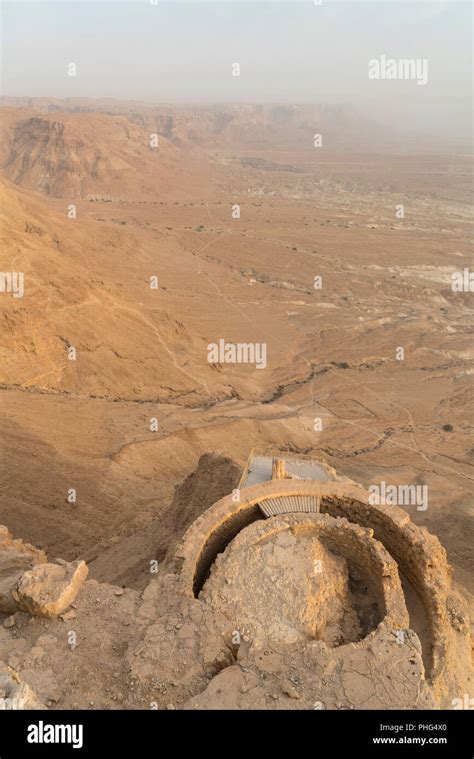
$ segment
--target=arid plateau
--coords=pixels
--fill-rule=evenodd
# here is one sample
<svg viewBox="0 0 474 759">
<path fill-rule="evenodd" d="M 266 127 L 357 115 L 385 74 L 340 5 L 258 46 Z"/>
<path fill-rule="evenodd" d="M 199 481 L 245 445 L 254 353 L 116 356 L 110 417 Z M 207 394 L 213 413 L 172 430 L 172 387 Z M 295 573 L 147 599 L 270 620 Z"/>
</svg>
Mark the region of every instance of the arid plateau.
<svg viewBox="0 0 474 759">
<path fill-rule="evenodd" d="M 474 614 L 472 318 L 474 284 L 470 283 L 471 171 L 466 150 L 440 148 L 434 140 L 419 147 L 344 106 L 156 106 L 115 100 L 3 98 L 1 110 L 1 372 L 0 613 L 0 696 L 28 698 L 39 708 L 259 708 L 441 708 L 470 692 L 469 616 Z M 264 485 L 271 496 L 319 498 L 311 513 L 250 514 L 224 537 L 220 527 L 232 516 L 232 493 L 250 508 L 259 503 L 258 483 L 244 487 L 254 454 L 285 462 Z M 381 505 L 372 523 L 366 496 L 383 483 L 425 494 L 423 500 Z M 287 475 L 293 461 L 319 465 L 335 489 L 303 476 Z M 310 567 L 319 560 L 328 570 L 315 590 Z M 400 668 L 388 687 L 387 665 L 399 653 Z M 364 579 L 366 569 L 384 580 L 372 588 Z M 215 539 L 215 550 L 204 569 L 203 556 Z M 192 567 L 189 561 L 199 537 L 202 546 Z M 212 345 L 222 348 L 217 361 L 208 359 Z M 363 519 L 358 524 L 351 507 L 358 502 Z M 400 648 L 394 629 L 407 631 Z M 51 583 L 50 597 L 37 589 Z"/>
</svg>

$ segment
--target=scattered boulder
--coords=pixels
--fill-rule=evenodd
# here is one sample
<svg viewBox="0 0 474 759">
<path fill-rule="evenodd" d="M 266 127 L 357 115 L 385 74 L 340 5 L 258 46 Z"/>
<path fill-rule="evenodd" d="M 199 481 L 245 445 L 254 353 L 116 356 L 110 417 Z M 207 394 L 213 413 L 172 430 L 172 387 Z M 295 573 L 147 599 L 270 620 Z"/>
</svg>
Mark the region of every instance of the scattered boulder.
<svg viewBox="0 0 474 759">
<path fill-rule="evenodd" d="M 35 615 L 50 617 L 57 616 L 66 610 L 75 599 L 88 573 L 88 568 L 84 561 L 77 561 L 60 565 L 46 563 L 35 567 L 21 576 L 12 592 L 13 597 L 21 609 Z"/>
<path fill-rule="evenodd" d="M 245 686 L 246 680 L 246 675 L 239 666 L 234 665 L 226 668 L 215 676 L 210 682 L 206 689 L 202 693 L 191 698 L 183 707 L 186 710 L 193 709 L 204 710 L 237 710 L 241 707 L 242 690 Z"/>
<path fill-rule="evenodd" d="M 24 572 L 30 570 L 35 566 L 47 561 L 46 553 L 20 540 L 14 540 L 6 527 L 0 525 L 0 611 L 11 615 L 18 610 L 18 606 L 12 595 L 12 591 Z"/>
<path fill-rule="evenodd" d="M 16 624 L 16 615 L 14 614 L 5 619 L 3 624 L 4 628 L 8 629 L 14 627 Z"/>
</svg>

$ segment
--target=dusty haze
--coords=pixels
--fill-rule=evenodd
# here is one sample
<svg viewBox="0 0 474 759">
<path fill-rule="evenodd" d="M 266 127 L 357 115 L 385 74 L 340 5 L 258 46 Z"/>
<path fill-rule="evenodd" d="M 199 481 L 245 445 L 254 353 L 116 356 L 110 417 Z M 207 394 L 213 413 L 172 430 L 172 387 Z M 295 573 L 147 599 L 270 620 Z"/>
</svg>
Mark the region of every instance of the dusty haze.
<svg viewBox="0 0 474 759">
<path fill-rule="evenodd" d="M 442 141 L 470 142 L 472 118 L 470 103 L 472 47 L 471 43 L 472 7 L 469 2 L 342 2 L 330 0 L 319 5 L 309 2 L 159 2 L 155 5 L 147 2 L 3 2 L 3 95 L 38 97 L 108 97 L 145 100 L 151 103 L 336 103 L 357 107 L 365 118 L 376 119 L 404 134 L 431 135 Z M 427 59 L 429 68 L 428 84 L 419 87 L 414 81 L 369 81 L 368 61 L 383 55 L 397 59 Z M 78 75 L 73 79 L 67 76 L 66 65 L 75 61 Z M 232 78 L 230 69 L 235 61 L 241 64 L 241 76 Z"/>
</svg>

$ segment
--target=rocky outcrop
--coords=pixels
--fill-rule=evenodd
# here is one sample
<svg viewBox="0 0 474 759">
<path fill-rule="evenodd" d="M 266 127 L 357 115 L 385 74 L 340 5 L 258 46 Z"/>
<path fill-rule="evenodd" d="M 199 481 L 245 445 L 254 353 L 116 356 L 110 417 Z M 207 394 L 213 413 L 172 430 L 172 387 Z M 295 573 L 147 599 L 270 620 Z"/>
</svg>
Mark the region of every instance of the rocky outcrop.
<svg viewBox="0 0 474 759">
<path fill-rule="evenodd" d="M 450 584 L 449 566 L 439 541 L 414 525 L 406 513 L 395 507 L 374 507 L 367 503 L 365 491 L 346 482 L 329 482 L 277 480 L 242 490 L 239 504 L 230 496 L 220 500 L 192 523 L 174 557 L 147 586 L 140 599 L 138 592 L 89 580 L 67 614 L 60 613 L 75 596 L 88 571 L 83 562 L 50 564 L 42 561 L 21 574 L 9 596 L 24 609 L 4 618 L 0 627 L 0 659 L 6 662 L 8 677 L 0 681 L 10 696 L 22 684 L 21 696 L 28 702 L 63 708 L 238 709 L 430 709 L 450 706 L 460 693 L 469 692 L 468 633 L 464 604 Z M 280 493 L 319 496 L 322 512 L 273 514 L 264 520 L 260 505 L 265 498 L 278 498 Z M 433 636 L 426 638 L 412 615 L 411 594 L 417 592 Z M 26 610 L 44 618 L 31 618 Z"/>
<path fill-rule="evenodd" d="M 175 576 L 169 575 L 151 582 L 143 595 L 143 602 L 137 618 L 140 630 L 138 642 L 130 648 L 129 660 L 132 676 L 142 683 L 154 681 L 158 672 L 161 683 L 191 693 L 201 690 L 213 676 L 232 663 L 232 626 L 224 616 L 196 600 L 180 595 Z"/>
<path fill-rule="evenodd" d="M 14 613 L 19 607 L 11 592 L 24 573 L 36 565 L 47 562 L 47 558 L 44 552 L 18 539 L 14 540 L 6 527 L 0 525 L 0 611 L 7 613 Z"/>
<path fill-rule="evenodd" d="M 88 573 L 88 568 L 84 561 L 48 563 L 46 553 L 20 540 L 14 540 L 6 527 L 0 525 L 0 612 L 12 615 L 18 611 L 25 611 L 35 615 L 51 617 L 57 616 L 66 610 L 76 597 Z"/>
<path fill-rule="evenodd" d="M 412 631 L 408 631 L 403 646 L 391 631 L 383 626 L 378 634 L 369 635 L 368 647 L 357 643 L 330 650 L 323 642 L 318 641 L 292 646 L 277 646 L 239 651 L 235 665 L 222 671 L 211 680 L 205 690 L 189 699 L 184 705 L 183 709 L 215 710 L 219 709 L 306 710 L 364 709 L 436 709 L 432 693 L 423 678 L 423 666 L 418 638 Z"/>
<path fill-rule="evenodd" d="M 109 199 L 156 197 L 156 193 L 179 184 L 178 177 L 184 180 L 189 178 L 192 187 L 200 173 L 197 168 L 192 169 L 190 160 L 184 162 L 179 150 L 164 137 L 160 136 L 158 145 L 152 150 L 149 133 L 123 117 L 103 114 L 56 113 L 39 115 L 24 119 L 18 119 L 14 125 L 2 169 L 6 177 L 17 185 L 55 197 L 65 197 L 73 201 L 80 198 Z"/>
<path fill-rule="evenodd" d="M 52 617 L 57 616 L 66 610 L 75 599 L 88 573 L 88 568 L 83 560 L 69 563 L 57 564 L 42 564 L 23 574 L 12 591 L 12 595 L 17 603 L 19 608 L 32 614 L 40 616 Z"/>
</svg>

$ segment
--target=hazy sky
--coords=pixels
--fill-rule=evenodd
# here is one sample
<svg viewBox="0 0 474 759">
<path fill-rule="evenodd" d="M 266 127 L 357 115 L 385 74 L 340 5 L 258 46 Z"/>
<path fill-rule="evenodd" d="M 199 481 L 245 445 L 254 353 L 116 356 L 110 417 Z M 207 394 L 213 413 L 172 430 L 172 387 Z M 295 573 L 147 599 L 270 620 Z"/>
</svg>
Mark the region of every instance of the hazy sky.
<svg viewBox="0 0 474 759">
<path fill-rule="evenodd" d="M 319 6 L 311 0 L 227 2 L 195 2 L 137 0 L 133 2 L 82 0 L 68 0 L 25 2 L 18 0 L 2 3 L 2 95 L 81 97 L 112 97 L 160 102 L 304 102 L 351 103 L 373 116 L 393 119 L 397 126 L 463 134 L 469 130 L 471 111 L 471 65 L 472 3 L 375 0 L 368 2 L 325 0 Z M 368 60 L 384 55 L 395 58 L 428 59 L 428 83 L 421 87 L 414 81 L 373 81 L 368 78 Z M 67 63 L 77 63 L 77 77 L 67 76 Z M 233 77 L 231 67 L 237 61 L 241 67 L 241 77 Z"/>
</svg>

